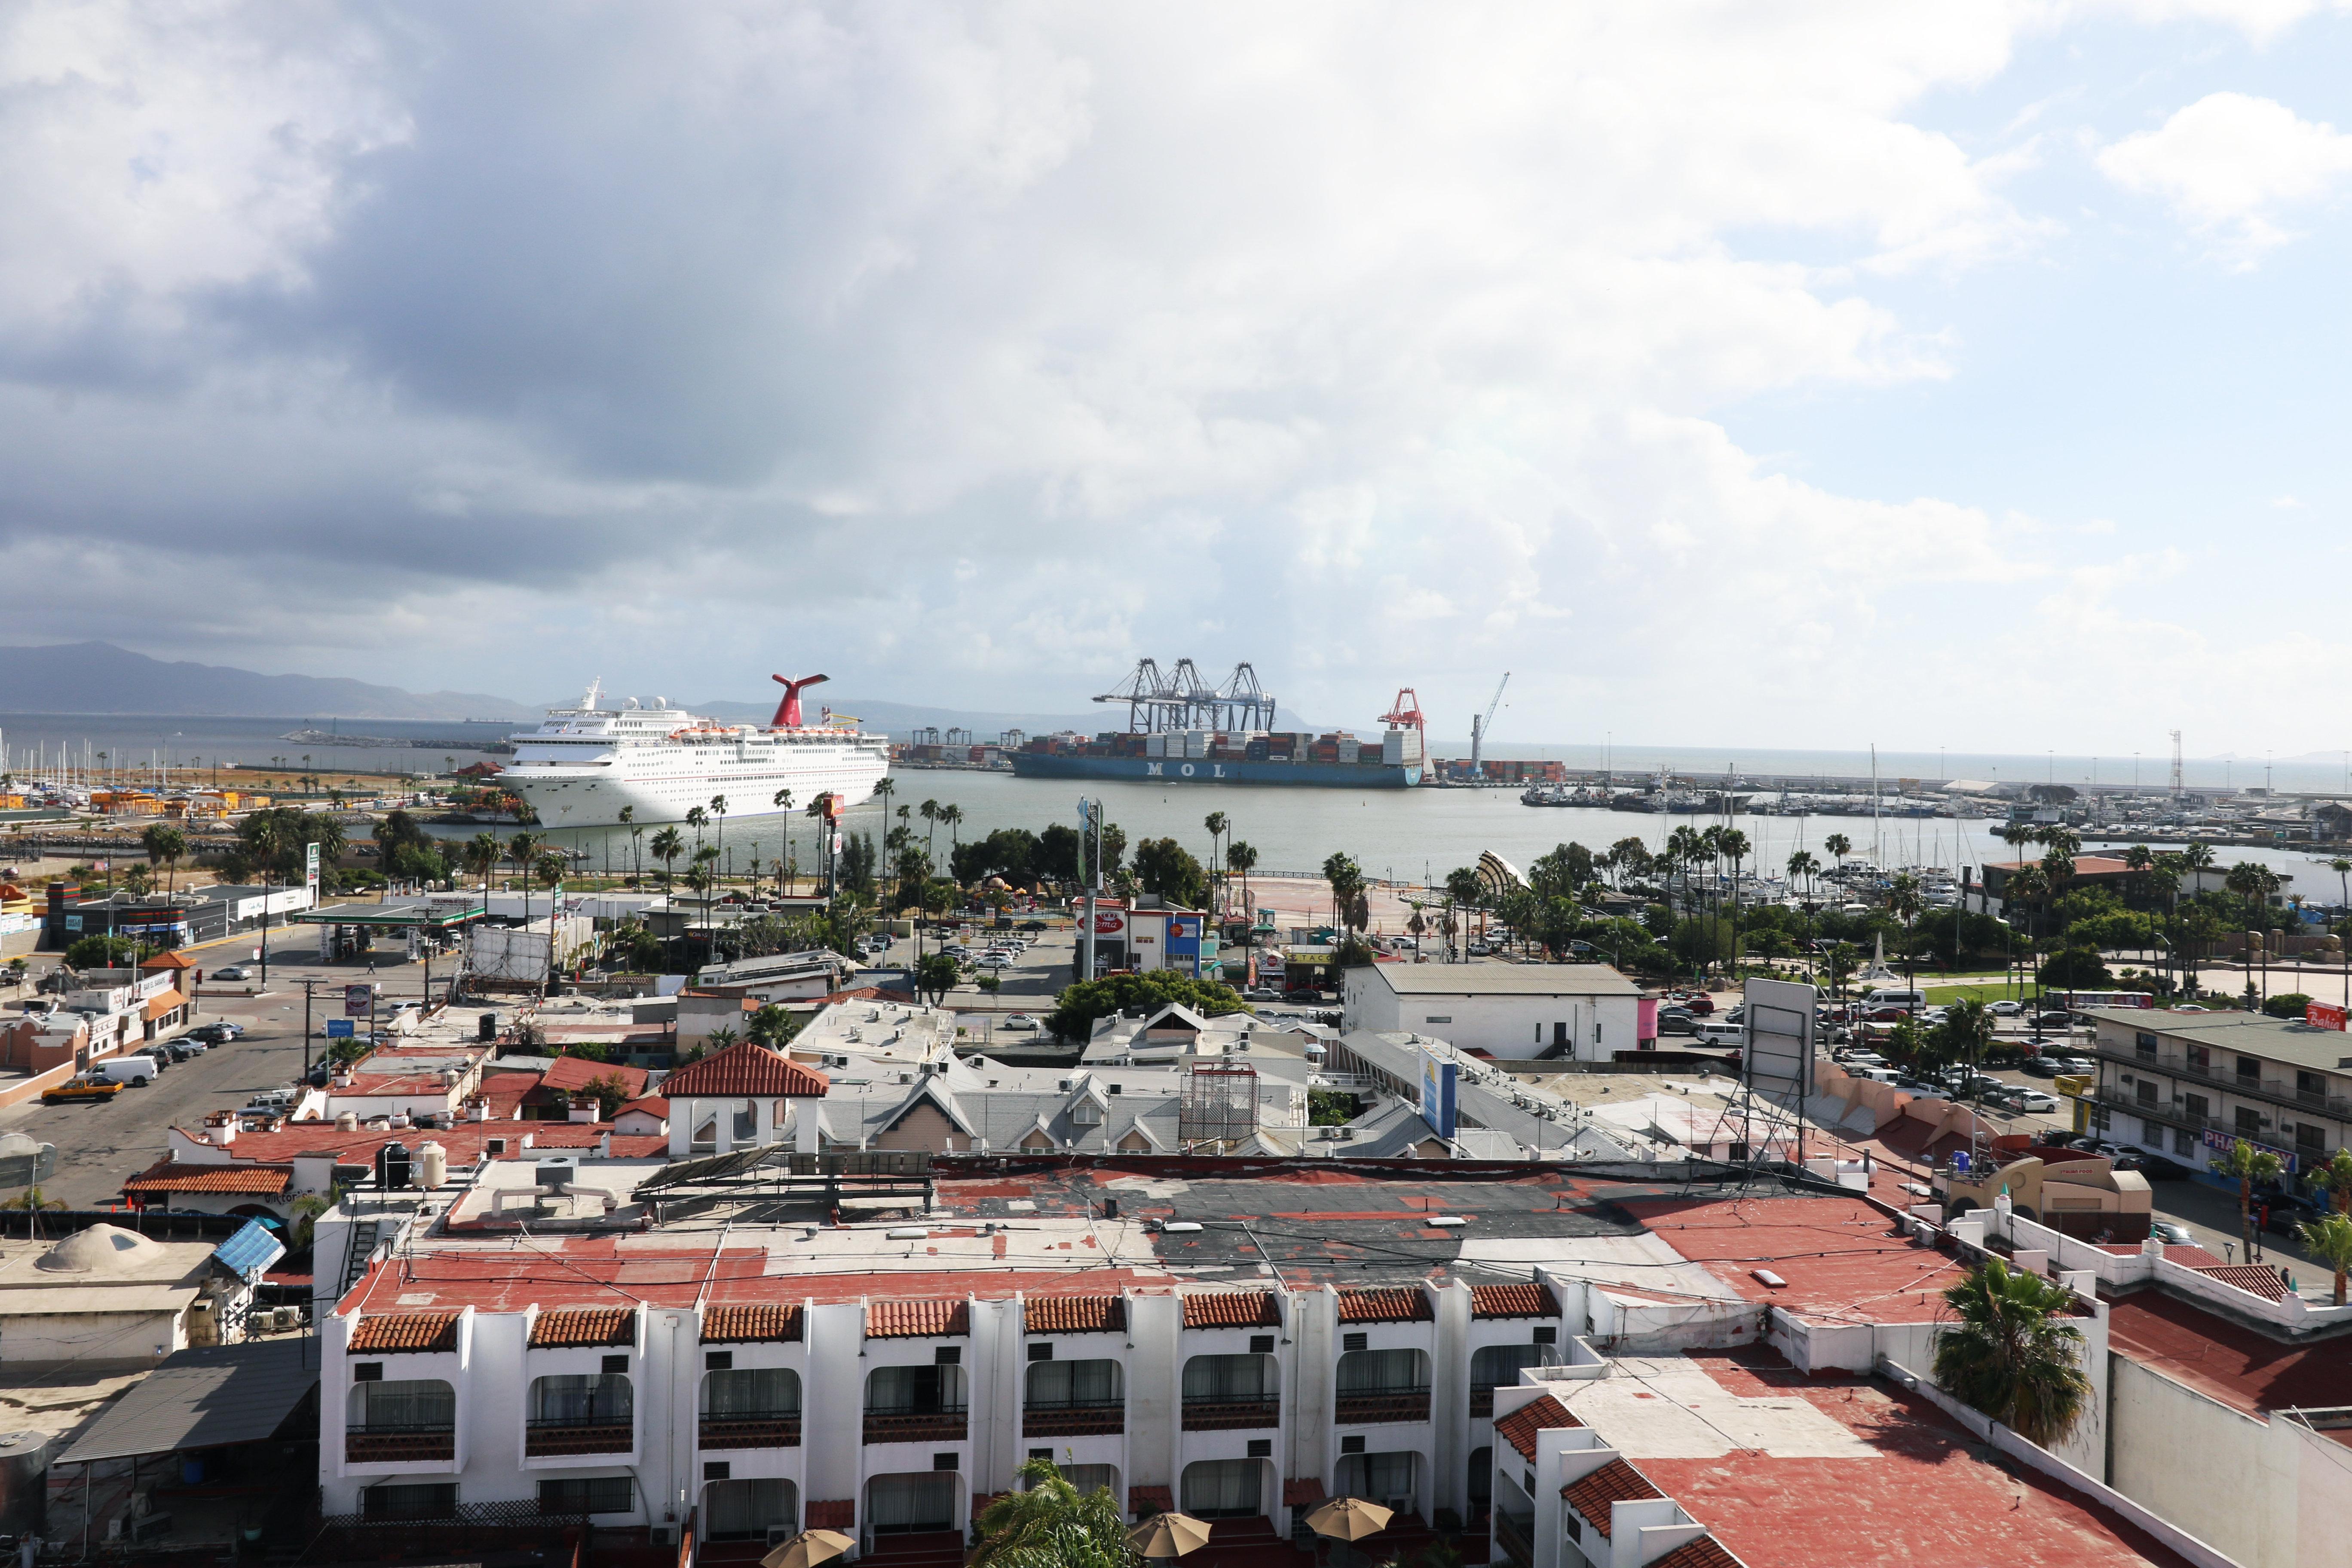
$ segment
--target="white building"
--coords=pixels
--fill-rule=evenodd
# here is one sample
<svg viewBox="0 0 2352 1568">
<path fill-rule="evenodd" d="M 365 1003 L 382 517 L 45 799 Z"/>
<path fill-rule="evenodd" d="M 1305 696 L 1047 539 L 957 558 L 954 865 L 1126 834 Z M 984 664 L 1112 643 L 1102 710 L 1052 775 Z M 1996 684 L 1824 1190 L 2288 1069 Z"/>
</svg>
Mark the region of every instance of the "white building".
<svg viewBox="0 0 2352 1568">
<path fill-rule="evenodd" d="M 1499 1058 L 1613 1061 L 1618 1052 L 1638 1050 L 1638 986 L 1608 965 L 1479 963 L 1446 964 L 1391 963 L 1355 967 L 1345 972 L 1342 996 L 1345 1027 L 1380 1033 L 1419 1033 Z"/>
</svg>

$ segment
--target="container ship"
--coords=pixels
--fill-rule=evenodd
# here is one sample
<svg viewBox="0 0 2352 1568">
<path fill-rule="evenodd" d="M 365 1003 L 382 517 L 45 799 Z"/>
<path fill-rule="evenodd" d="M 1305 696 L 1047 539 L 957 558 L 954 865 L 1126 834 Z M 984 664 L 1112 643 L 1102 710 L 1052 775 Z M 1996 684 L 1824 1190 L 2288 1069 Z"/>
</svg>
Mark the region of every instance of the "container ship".
<svg viewBox="0 0 2352 1568">
<path fill-rule="evenodd" d="M 1129 728 L 1087 737 L 1068 732 L 1034 738 L 1008 755 L 1013 773 L 1021 777 L 1370 789 L 1407 788 L 1421 782 L 1425 752 L 1423 718 L 1411 689 L 1401 691 L 1377 740 L 1360 739 L 1349 731 L 1311 732 L 1278 729 L 1274 698 L 1260 691 L 1246 663 L 1221 686 L 1208 687 L 1186 658 L 1163 678 L 1152 660 L 1144 660 L 1125 684 L 1095 700 L 1129 704 Z"/>
<path fill-rule="evenodd" d="M 769 726 L 725 724 L 669 706 L 664 698 L 644 706 L 633 698 L 606 707 L 599 681 L 573 706 L 551 710 L 538 730 L 514 734 L 515 761 L 497 775 L 497 784 L 523 798 L 547 827 L 611 826 L 621 822 L 620 810 L 630 806 L 635 825 L 681 821 L 688 811 L 724 795 L 730 818 L 776 815 L 805 808 L 821 795 L 831 794 L 845 808 L 866 800 L 888 769 L 888 742 L 824 712 L 814 725 L 803 721 L 801 690 L 827 679 L 822 675 L 792 679 L 777 675 L 786 692 Z"/>
</svg>

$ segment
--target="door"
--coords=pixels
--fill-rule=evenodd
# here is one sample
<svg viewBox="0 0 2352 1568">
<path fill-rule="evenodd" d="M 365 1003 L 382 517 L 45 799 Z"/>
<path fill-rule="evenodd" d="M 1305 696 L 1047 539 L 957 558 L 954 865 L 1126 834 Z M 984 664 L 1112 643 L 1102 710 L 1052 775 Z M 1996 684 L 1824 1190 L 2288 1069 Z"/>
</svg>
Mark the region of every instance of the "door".
<svg viewBox="0 0 2352 1568">
<path fill-rule="evenodd" d="M 948 1531 L 957 1529 L 957 1496 L 961 1479 L 958 1471 L 937 1471 L 875 1478 L 869 1484 L 867 1519 L 875 1534 Z"/>
<path fill-rule="evenodd" d="M 1181 1511 L 1202 1520 L 1254 1517 L 1263 1513 L 1262 1499 L 1264 1461 L 1247 1458 L 1197 1462 L 1185 1468 L 1181 1489 Z"/>
</svg>

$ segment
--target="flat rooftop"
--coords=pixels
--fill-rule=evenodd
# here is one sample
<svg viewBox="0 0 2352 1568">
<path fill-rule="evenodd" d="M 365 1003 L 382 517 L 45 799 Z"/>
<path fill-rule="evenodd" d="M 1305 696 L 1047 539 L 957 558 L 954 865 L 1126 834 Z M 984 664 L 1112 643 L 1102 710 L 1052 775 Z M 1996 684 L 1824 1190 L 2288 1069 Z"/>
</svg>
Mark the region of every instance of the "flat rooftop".
<svg viewBox="0 0 2352 1568">
<path fill-rule="evenodd" d="M 2116 1298 L 2109 1304 L 2110 1347 L 2223 1404 L 2255 1416 L 2284 1408 L 2352 1405 L 2352 1336 L 2338 1335 L 2310 1343 L 2292 1344 L 2272 1339 L 2160 1289 L 2146 1289 Z"/>
<path fill-rule="evenodd" d="M 1465 964 L 1391 963 L 1373 964 L 1370 971 L 1401 995 L 1638 995 L 1640 988 L 1616 969 L 1603 964 L 1509 963 L 1472 962 Z"/>
<path fill-rule="evenodd" d="M 2307 1069 L 2352 1070 L 2352 1036 L 2342 1031 L 2315 1027 L 2298 1019 L 2278 1019 L 2260 1014 L 2233 1011 L 2196 1013 L 2157 1009 L 2084 1009 L 2084 1015 L 2098 1021 L 2288 1063 Z"/>
<path fill-rule="evenodd" d="M 1885 1215 L 1854 1196 L 1758 1196 L 1698 1201 L 1626 1201 L 1623 1208 L 1680 1256 L 1701 1265 L 1748 1300 L 1771 1304 L 1800 1316 L 1853 1321 L 1857 1312 L 1881 1323 L 1937 1321 L 1948 1312 L 1940 1293 L 1965 1276 L 1961 1264 L 1945 1253 L 1912 1246 Z M 1779 1288 L 1756 1279 L 1756 1269 L 1768 1269 L 1786 1282 Z"/>
<path fill-rule="evenodd" d="M 1871 1563 L 1908 1568 L 2186 1568 L 2187 1561 L 2111 1511 L 2030 1470 L 1989 1463 L 1969 1434 L 1927 1401 L 1884 1381 L 1847 1374 L 1802 1375 L 1776 1352 L 1760 1349 L 1613 1363 L 1620 1373 L 1591 1383 L 1549 1384 L 1557 1397 L 1749 1568 L 1853 1568 Z"/>
</svg>

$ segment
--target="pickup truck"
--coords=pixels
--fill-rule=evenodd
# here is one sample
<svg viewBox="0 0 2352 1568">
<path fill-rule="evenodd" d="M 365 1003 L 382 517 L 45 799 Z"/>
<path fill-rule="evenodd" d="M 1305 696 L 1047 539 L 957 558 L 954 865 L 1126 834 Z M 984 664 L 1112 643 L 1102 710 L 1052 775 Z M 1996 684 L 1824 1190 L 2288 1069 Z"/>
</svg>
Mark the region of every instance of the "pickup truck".
<svg viewBox="0 0 2352 1568">
<path fill-rule="evenodd" d="M 94 1101 L 102 1103 L 110 1100 L 121 1092 L 123 1085 L 86 1077 L 78 1077 L 45 1090 L 41 1098 L 44 1105 Z"/>
</svg>

